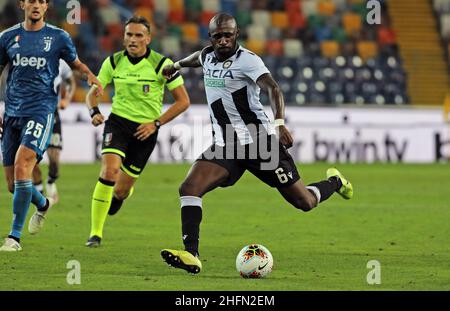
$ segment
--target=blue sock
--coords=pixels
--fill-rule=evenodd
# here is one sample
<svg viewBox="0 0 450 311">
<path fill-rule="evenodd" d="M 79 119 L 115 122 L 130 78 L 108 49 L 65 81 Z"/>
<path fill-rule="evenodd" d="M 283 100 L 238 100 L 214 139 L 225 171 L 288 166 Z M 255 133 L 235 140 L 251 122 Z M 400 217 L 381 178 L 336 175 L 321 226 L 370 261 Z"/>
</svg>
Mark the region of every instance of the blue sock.
<svg viewBox="0 0 450 311">
<path fill-rule="evenodd" d="M 45 211 L 47 206 L 47 200 L 45 196 L 39 191 L 37 189 L 34 185 L 32 188 L 32 195 L 31 202 L 36 206 L 39 211 Z"/>
<path fill-rule="evenodd" d="M 10 235 L 20 240 L 22 230 L 24 225 L 31 200 L 32 196 L 33 189 L 32 180 L 18 180 L 14 182 L 15 188 L 13 198 L 13 220 L 12 229 Z"/>
</svg>

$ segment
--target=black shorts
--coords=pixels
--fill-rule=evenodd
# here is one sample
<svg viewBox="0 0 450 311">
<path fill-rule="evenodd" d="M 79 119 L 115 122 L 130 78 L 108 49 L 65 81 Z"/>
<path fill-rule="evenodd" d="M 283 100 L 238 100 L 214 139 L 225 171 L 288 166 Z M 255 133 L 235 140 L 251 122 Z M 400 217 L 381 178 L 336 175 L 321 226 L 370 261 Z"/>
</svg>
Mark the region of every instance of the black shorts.
<svg viewBox="0 0 450 311">
<path fill-rule="evenodd" d="M 48 148 L 56 148 L 62 150 L 63 144 L 62 136 L 61 121 L 58 109 L 57 109 L 54 114 L 54 124 L 49 146 Z"/>
<path fill-rule="evenodd" d="M 259 179 L 271 187 L 280 188 L 287 187 L 297 182 L 300 178 L 298 171 L 291 156 L 285 148 L 274 135 L 263 134 L 265 138 L 262 142 L 261 137 L 251 144 L 239 147 L 235 144 L 227 144 L 223 147 L 214 144 L 207 149 L 196 161 L 209 161 L 217 164 L 225 168 L 229 173 L 228 179 L 219 186 L 226 187 L 234 185 L 240 178 L 247 169 Z M 240 152 L 235 150 L 240 148 Z"/>
<path fill-rule="evenodd" d="M 138 178 L 147 164 L 149 158 L 155 147 L 157 140 L 157 132 L 156 132 L 143 141 L 138 140 L 134 135 L 137 129 L 140 124 L 126 119 L 111 113 L 105 124 L 103 136 L 102 154 L 106 154 L 110 153 L 117 154 L 122 157 L 122 164 L 121 169 L 131 177 Z"/>
</svg>

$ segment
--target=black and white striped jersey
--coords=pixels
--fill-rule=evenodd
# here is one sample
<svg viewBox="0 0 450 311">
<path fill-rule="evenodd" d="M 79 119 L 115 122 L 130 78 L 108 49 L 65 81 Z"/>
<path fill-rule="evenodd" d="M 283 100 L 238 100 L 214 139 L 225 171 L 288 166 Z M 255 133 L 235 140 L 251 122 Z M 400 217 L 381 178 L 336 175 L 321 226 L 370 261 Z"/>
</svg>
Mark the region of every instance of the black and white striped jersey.
<svg viewBox="0 0 450 311">
<path fill-rule="evenodd" d="M 259 128 L 264 129 L 270 134 L 274 134 L 274 131 L 260 101 L 259 95 L 261 90 L 256 83 L 257 79 L 262 75 L 269 72 L 261 58 L 252 52 L 242 47 L 238 48 L 235 54 L 226 60 L 221 62 L 216 57 L 213 49 L 211 46 L 202 50 L 199 59 L 203 67 L 204 81 L 206 94 L 212 125 L 214 139 L 214 143 L 222 147 L 229 138 L 226 128 L 232 126 L 233 136 L 237 138 L 241 145 L 245 145 L 254 142 L 249 129 L 255 125 Z"/>
</svg>

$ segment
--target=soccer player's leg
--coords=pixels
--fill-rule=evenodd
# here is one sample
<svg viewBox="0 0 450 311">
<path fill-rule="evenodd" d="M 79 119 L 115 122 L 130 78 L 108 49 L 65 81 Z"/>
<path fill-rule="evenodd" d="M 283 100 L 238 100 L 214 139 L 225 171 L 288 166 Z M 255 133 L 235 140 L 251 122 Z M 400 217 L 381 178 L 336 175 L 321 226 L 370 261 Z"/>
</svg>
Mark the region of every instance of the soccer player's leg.
<svg viewBox="0 0 450 311">
<path fill-rule="evenodd" d="M 340 188 L 339 180 L 333 178 L 306 186 L 300 179 L 298 171 L 292 158 L 284 146 L 281 145 L 273 134 L 268 141 L 270 147 L 267 151 L 270 156 L 266 159 L 261 159 L 261 149 L 263 145 L 260 146 L 260 153 L 257 160 L 250 160 L 247 162 L 248 170 L 268 185 L 277 189 L 287 201 L 295 207 L 303 211 L 309 211 L 318 205 L 318 203 L 324 201 Z"/>
<path fill-rule="evenodd" d="M 109 215 L 114 215 L 120 210 L 122 206 L 124 201 L 133 195 L 134 191 L 134 185 L 137 180 L 137 177 L 133 177 L 124 171 L 122 169 L 119 174 L 118 182 L 115 185 L 113 194 L 108 212 Z"/>
<path fill-rule="evenodd" d="M 309 211 L 316 207 L 320 203 L 328 199 L 334 193 L 340 191 L 350 199 L 354 191 L 351 185 L 337 170 L 328 170 L 327 175 L 327 179 L 305 186 L 301 180 L 292 158 L 286 150 L 281 145 L 280 150 L 280 167 L 274 171 L 275 174 L 273 180 L 275 180 L 275 175 L 278 177 L 279 183 L 275 182 L 273 186 L 277 188 L 284 198 L 295 207 L 304 211 Z M 290 176 L 294 176 L 295 178 L 290 179 Z M 342 185 L 345 180 L 346 186 Z"/>
<path fill-rule="evenodd" d="M 121 166 L 121 171 L 117 182 L 114 189 L 114 193 L 108 213 L 110 215 L 114 215 L 119 211 L 123 204 L 124 200 L 132 196 L 134 192 L 134 185 L 137 180 L 144 169 L 156 145 L 158 132 L 156 132 L 143 141 L 141 141 L 135 138 L 129 143 L 126 156 Z"/>
<path fill-rule="evenodd" d="M 58 110 L 55 113 L 55 122 L 52 135 L 51 136 L 50 144 L 47 150 L 47 153 L 49 161 L 49 168 L 47 181 L 46 188 L 46 195 L 51 198 L 55 202 L 59 201 L 59 197 L 57 189 L 56 182 L 59 176 L 59 165 L 60 153 L 62 149 L 63 144 L 62 139 L 61 122 Z"/>
<path fill-rule="evenodd" d="M 43 187 L 42 176 L 42 172 L 39 165 L 37 163 L 33 169 L 32 176 L 33 184 L 37 191 L 39 191 L 42 195 L 43 193 Z"/>
<path fill-rule="evenodd" d="M 201 159 L 194 163 L 179 190 L 181 207 L 182 231 L 184 250 L 179 250 L 165 249 L 161 251 L 161 255 L 165 262 L 170 265 L 177 268 L 183 269 L 191 273 L 199 273 L 202 268 L 201 262 L 198 258 L 199 254 L 199 239 L 200 225 L 202 218 L 202 196 L 206 193 L 220 186 L 224 187 L 233 185 L 242 175 L 245 170 L 235 165 L 230 165 L 233 161 L 210 159 L 206 160 L 203 154 Z"/>
<path fill-rule="evenodd" d="M 351 183 L 345 178 L 341 172 L 340 172 L 335 168 L 329 168 L 326 173 L 327 178 L 328 180 L 333 179 L 341 180 L 340 181 L 341 187 L 338 188 L 337 193 L 341 195 L 344 199 L 351 199 L 353 196 L 353 187 Z"/>
<path fill-rule="evenodd" d="M 112 114 L 111 114 L 105 124 L 103 136 L 102 149 L 102 166 L 99 179 L 95 187 L 92 198 L 91 207 L 91 229 L 89 238 L 85 245 L 94 248 L 99 246 L 103 237 L 103 229 L 113 196 L 114 187 L 119 177 L 120 169 L 122 162 L 126 157 L 126 153 L 129 143 L 133 138 L 129 125 L 124 119 Z"/>
<path fill-rule="evenodd" d="M 36 169 L 37 165 L 42 159 L 44 153 L 50 142 L 50 136 L 54 122 L 54 117 L 52 113 L 47 115 L 37 115 L 32 117 L 27 121 L 26 126 L 25 134 L 22 140 L 22 144 L 35 152 L 36 162 L 34 169 Z M 47 199 L 39 190 L 33 187 L 32 190 L 31 202 L 36 206 L 36 210 L 30 219 L 28 226 L 28 231 L 32 234 L 36 234 L 43 228 L 48 212 L 55 202 L 50 198 Z"/>
<path fill-rule="evenodd" d="M 112 198 L 114 186 L 119 175 L 120 167 L 123 158 L 120 155 L 112 153 L 106 153 L 102 155 L 102 166 L 100 176 L 93 192 L 91 206 L 91 229 L 89 238 L 85 245 L 88 247 L 99 247 L 103 236 L 103 229 Z"/>
</svg>

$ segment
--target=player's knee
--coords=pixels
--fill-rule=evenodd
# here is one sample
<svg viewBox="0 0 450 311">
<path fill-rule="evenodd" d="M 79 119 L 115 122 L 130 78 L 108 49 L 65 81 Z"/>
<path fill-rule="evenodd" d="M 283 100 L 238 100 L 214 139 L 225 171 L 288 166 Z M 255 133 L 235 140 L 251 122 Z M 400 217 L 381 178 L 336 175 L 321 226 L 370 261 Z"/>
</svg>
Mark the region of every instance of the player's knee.
<svg viewBox="0 0 450 311">
<path fill-rule="evenodd" d="M 181 185 L 179 189 L 179 192 L 180 196 L 194 196 L 199 197 L 202 195 L 200 187 L 198 187 L 195 183 L 187 181 L 184 181 Z"/>
<path fill-rule="evenodd" d="M 103 179 L 111 181 L 116 181 L 120 171 L 120 168 L 111 168 L 107 167 L 102 169 L 101 176 Z"/>
</svg>

